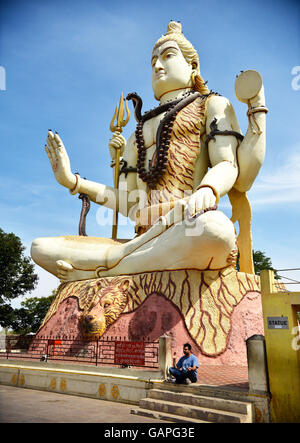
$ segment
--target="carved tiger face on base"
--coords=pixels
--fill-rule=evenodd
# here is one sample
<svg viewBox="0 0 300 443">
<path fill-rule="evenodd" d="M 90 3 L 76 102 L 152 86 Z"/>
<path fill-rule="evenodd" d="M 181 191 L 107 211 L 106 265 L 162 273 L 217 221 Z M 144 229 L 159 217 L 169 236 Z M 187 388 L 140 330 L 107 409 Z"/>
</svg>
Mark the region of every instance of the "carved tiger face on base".
<svg viewBox="0 0 300 443">
<path fill-rule="evenodd" d="M 94 299 L 91 305 L 87 311 L 84 311 L 81 317 L 81 325 L 83 334 L 87 337 L 91 337 L 93 339 L 101 337 L 105 332 L 108 326 L 115 322 L 119 317 L 125 308 L 128 301 L 127 292 L 129 281 L 125 280 L 116 285 L 117 284 L 110 284 L 104 288 L 101 289 Z"/>
</svg>

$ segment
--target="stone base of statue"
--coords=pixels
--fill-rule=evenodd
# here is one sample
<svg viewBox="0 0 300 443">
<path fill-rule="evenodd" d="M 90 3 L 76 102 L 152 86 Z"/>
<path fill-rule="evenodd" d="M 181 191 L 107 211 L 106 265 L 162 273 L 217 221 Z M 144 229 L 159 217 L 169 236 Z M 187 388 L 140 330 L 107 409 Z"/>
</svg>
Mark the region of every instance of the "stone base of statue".
<svg viewBox="0 0 300 443">
<path fill-rule="evenodd" d="M 172 337 L 172 349 L 178 359 L 182 354 L 182 345 L 187 342 L 191 343 L 193 352 L 198 358 L 200 364 L 223 365 L 247 365 L 245 340 L 255 334 L 263 334 L 263 320 L 258 276 L 239 272 L 232 267 L 217 271 L 182 270 L 154 272 L 63 283 L 59 288 L 58 293 L 49 310 L 36 336 L 69 337 L 91 339 L 113 337 L 137 341 L 157 341 L 163 334 Z"/>
</svg>

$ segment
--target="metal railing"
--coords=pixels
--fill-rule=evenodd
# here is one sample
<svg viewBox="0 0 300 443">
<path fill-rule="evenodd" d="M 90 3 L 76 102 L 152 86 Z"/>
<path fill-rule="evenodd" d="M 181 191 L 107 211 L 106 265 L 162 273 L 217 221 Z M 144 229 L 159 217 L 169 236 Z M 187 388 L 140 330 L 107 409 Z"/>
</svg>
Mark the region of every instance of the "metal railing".
<svg viewBox="0 0 300 443">
<path fill-rule="evenodd" d="M 5 347 L 0 350 L 0 358 L 13 359 L 24 359 L 63 362 L 73 362 L 96 365 L 97 366 L 107 365 L 121 367 L 142 367 L 158 369 L 158 354 L 159 341 L 152 342 L 145 340 L 139 342 L 127 339 L 126 337 L 107 337 L 103 339 L 86 339 L 62 336 L 52 337 L 36 336 L 11 336 L 7 335 L 5 338 Z"/>
<path fill-rule="evenodd" d="M 281 275 L 278 273 L 289 271 L 287 272 L 296 271 L 300 271 L 300 268 L 287 268 L 285 269 L 278 269 L 274 270 L 279 278 L 280 279 L 275 281 L 275 288 L 280 292 L 289 292 L 291 291 L 286 288 L 286 285 L 299 285 L 299 289 L 300 287 L 300 281 L 293 278 L 287 277 L 285 275 Z"/>
</svg>

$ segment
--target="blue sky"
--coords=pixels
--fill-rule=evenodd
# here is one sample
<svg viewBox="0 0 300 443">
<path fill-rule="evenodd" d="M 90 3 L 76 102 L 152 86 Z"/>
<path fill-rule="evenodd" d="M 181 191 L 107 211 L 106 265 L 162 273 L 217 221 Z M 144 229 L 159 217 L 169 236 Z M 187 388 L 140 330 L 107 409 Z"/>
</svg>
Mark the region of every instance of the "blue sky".
<svg viewBox="0 0 300 443">
<path fill-rule="evenodd" d="M 199 54 L 202 75 L 210 88 L 229 98 L 233 104 L 243 132 L 247 129 L 246 106 L 236 100 L 234 92 L 235 77 L 241 70 L 256 69 L 262 74 L 269 111 L 267 118 L 267 152 L 264 165 L 249 195 L 253 210 L 253 246 L 271 257 L 274 267 L 279 269 L 300 267 L 300 235 L 299 230 L 300 200 L 300 120 L 299 115 L 300 89 L 293 89 L 292 82 L 300 87 L 300 83 L 291 72 L 295 66 L 300 66 L 300 3 L 295 1 L 228 0 L 194 1 L 161 1 L 42 0 L 1 0 L 0 5 L 0 64 L 6 71 L 6 90 L 0 90 L 0 144 L 1 148 L 0 213 L 0 227 L 5 231 L 17 234 L 29 250 L 32 240 L 37 237 L 77 234 L 81 201 L 56 183 L 44 150 L 45 139 L 49 128 L 59 131 L 70 156 L 72 169 L 89 179 L 110 185 L 113 183 L 108 146 L 110 135 L 109 124 L 121 92 L 137 91 L 143 98 L 145 110 L 155 106 L 151 85 L 151 72 L 150 59 L 153 44 L 165 32 L 169 19 L 180 20 L 186 37 L 193 43 Z M 87 234 L 106 237 L 111 235 L 111 227 L 99 225 L 99 220 L 107 215 L 94 204 L 87 219 Z M 39 287 L 30 295 L 47 296 L 58 284 L 58 280 L 37 267 L 40 278 Z M 118 229 L 121 237 L 133 236 L 132 226 L 124 224 Z M 127 139 L 136 126 L 132 117 L 123 134 Z M 220 207 L 230 216 L 228 204 L 225 198 Z M 299 280 L 300 273 L 285 274 Z"/>
</svg>

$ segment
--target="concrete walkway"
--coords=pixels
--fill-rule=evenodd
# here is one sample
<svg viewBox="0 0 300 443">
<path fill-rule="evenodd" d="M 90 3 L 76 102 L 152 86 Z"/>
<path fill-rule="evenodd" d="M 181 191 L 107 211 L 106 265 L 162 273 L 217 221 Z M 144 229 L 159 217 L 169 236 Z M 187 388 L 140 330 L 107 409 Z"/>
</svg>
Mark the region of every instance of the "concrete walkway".
<svg viewBox="0 0 300 443">
<path fill-rule="evenodd" d="M 96 423 L 166 423 L 168 422 L 130 414 L 130 412 L 133 406 L 125 404 L 97 399 L 76 396 L 44 391 L 0 385 L 0 423 L 87 423 L 91 422 Z"/>
</svg>

